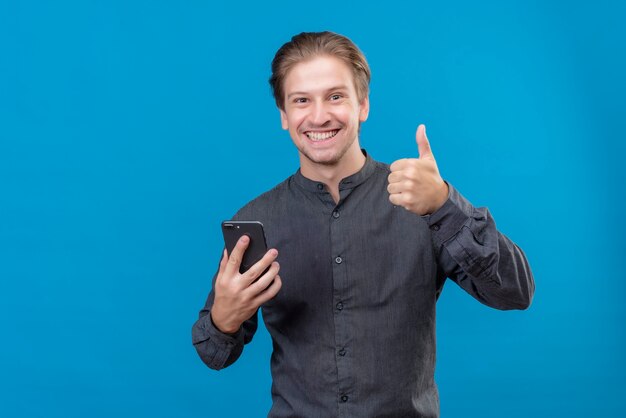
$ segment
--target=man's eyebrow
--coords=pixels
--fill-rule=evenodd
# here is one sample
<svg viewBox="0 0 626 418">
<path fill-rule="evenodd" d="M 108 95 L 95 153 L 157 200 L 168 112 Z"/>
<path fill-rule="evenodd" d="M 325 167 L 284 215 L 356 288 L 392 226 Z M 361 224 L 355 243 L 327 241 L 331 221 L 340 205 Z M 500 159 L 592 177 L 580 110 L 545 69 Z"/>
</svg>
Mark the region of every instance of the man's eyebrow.
<svg viewBox="0 0 626 418">
<path fill-rule="evenodd" d="M 327 92 L 336 91 L 343 91 L 348 90 L 348 87 L 344 85 L 338 85 L 340 86 L 333 87 L 327 90 Z"/>
<path fill-rule="evenodd" d="M 348 87 L 344 85 L 337 85 L 339 86 L 332 87 L 326 90 L 325 93 L 329 93 L 333 91 L 344 91 L 348 90 Z M 303 92 L 292 92 L 287 95 L 288 100 L 290 97 L 294 96 L 301 96 L 310 94 L 311 93 Z"/>
<path fill-rule="evenodd" d="M 287 98 L 291 98 L 293 96 L 300 96 L 308 94 L 304 92 L 293 92 L 289 94 L 288 94 Z"/>
</svg>

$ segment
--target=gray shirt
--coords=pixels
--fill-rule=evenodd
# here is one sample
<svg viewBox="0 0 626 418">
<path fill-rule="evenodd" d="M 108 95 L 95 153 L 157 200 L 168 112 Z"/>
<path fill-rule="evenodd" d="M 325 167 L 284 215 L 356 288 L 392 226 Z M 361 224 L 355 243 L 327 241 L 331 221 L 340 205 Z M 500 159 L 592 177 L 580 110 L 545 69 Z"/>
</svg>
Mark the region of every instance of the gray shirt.
<svg viewBox="0 0 626 418">
<path fill-rule="evenodd" d="M 269 417 L 439 417 L 439 399 L 434 377 L 435 357 L 435 305 L 446 278 L 450 278 L 480 302 L 498 309 L 526 309 L 531 302 L 535 286 L 528 263 L 521 249 L 497 230 L 493 219 L 486 208 L 475 208 L 449 184 L 449 198 L 440 209 L 428 216 L 419 216 L 389 202 L 386 186 L 390 167 L 367 156 L 365 165 L 359 172 L 342 180 L 339 185 L 340 201 L 336 205 L 324 184 L 305 178 L 299 171 L 271 190 L 254 199 L 239 211 L 234 219 L 262 221 L 269 247 L 278 249 L 282 287 L 277 296 L 262 306 L 264 322 L 273 340 L 271 363 L 273 404 Z M 202 359 L 210 368 L 221 369 L 237 361 L 246 343 L 250 342 L 257 327 L 257 314 L 249 319 L 235 335 L 225 335 L 215 328 L 209 314 L 214 295 L 212 291 L 192 330 L 193 343 Z"/>
</svg>

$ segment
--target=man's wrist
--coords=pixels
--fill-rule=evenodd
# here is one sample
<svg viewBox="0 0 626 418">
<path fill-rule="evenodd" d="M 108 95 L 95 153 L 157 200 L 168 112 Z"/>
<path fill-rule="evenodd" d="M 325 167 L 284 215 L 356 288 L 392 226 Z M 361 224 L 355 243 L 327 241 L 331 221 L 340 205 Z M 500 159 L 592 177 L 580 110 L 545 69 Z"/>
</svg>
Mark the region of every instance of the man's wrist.
<svg viewBox="0 0 626 418">
<path fill-rule="evenodd" d="M 214 320 L 213 316 L 213 312 L 211 311 L 209 315 L 210 317 L 211 322 L 215 329 L 222 333 L 227 335 L 230 336 L 235 336 L 238 332 L 240 328 L 240 326 L 233 330 L 232 329 L 227 327 L 223 327 L 217 324 Z"/>
<path fill-rule="evenodd" d="M 448 182 L 443 181 L 443 183 L 438 194 L 438 199 L 437 203 L 428 214 L 429 215 L 433 214 L 435 212 L 441 208 L 449 198 L 449 187 L 447 183 Z"/>
</svg>

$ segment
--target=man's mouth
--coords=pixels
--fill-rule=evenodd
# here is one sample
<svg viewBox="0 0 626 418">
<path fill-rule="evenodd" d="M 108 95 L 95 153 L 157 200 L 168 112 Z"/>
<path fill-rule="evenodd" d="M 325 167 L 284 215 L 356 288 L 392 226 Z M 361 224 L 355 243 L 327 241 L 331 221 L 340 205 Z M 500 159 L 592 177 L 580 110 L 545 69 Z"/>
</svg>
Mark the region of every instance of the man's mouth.
<svg viewBox="0 0 626 418">
<path fill-rule="evenodd" d="M 311 131 L 305 132 L 306 136 L 311 140 L 315 142 L 328 140 L 329 139 L 335 136 L 339 131 L 339 129 L 335 130 L 322 132 L 317 132 Z"/>
</svg>

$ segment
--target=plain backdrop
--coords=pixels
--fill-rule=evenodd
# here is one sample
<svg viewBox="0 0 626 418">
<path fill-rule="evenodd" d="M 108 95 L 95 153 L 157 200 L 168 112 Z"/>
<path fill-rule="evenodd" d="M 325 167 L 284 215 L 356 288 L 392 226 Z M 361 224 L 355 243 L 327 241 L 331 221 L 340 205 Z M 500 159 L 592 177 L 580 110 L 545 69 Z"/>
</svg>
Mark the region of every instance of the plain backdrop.
<svg viewBox="0 0 626 418">
<path fill-rule="evenodd" d="M 223 246 L 219 224 L 249 200 L 283 180 L 298 168 L 297 152 L 280 124 L 267 81 L 274 52 L 296 32 L 330 30 L 349 36 L 366 54 L 372 70 L 370 119 L 362 127 L 361 143 L 376 159 L 390 163 L 399 158 L 416 157 L 415 128 L 424 122 L 442 175 L 477 206 L 488 206 L 500 230 L 526 250 L 538 288 L 529 311 L 500 312 L 483 306 L 449 281 L 438 303 L 438 353 L 436 377 L 440 392 L 442 417 L 617 417 L 626 415 L 626 359 L 624 246 L 625 64 L 625 3 L 617 1 L 368 2 L 48 1 L 0 1 L 0 417 L 264 417 L 271 405 L 269 363 L 272 343 L 263 327 L 235 365 L 218 373 L 205 367 L 192 348 L 190 330 L 205 300 Z"/>
</svg>

